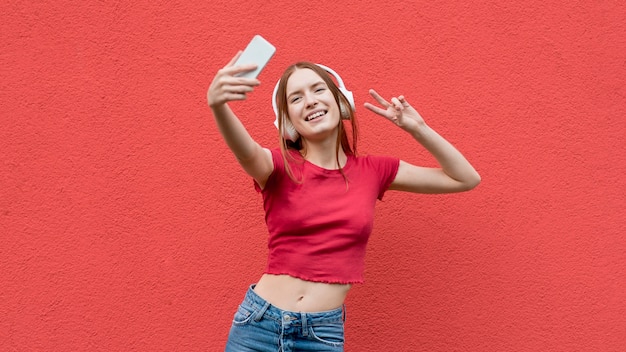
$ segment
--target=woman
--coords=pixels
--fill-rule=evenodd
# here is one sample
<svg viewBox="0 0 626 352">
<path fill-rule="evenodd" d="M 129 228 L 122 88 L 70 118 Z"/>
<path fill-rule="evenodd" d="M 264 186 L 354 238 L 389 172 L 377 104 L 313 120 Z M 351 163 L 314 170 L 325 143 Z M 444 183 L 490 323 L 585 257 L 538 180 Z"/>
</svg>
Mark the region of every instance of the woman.
<svg viewBox="0 0 626 352">
<path fill-rule="evenodd" d="M 365 248 L 372 226 L 375 201 L 381 199 L 387 189 L 419 193 L 443 193 L 468 191 L 480 183 L 480 176 L 460 152 L 428 126 L 416 110 L 401 96 L 385 100 L 374 90 L 368 91 L 379 105 L 364 103 L 367 109 L 386 118 L 405 131 L 432 154 L 440 164 L 440 168 L 419 167 L 391 157 L 356 156 L 357 127 L 350 93 L 340 89 L 331 78 L 332 70 L 319 65 L 303 62 L 290 66 L 283 74 L 275 90 L 274 104 L 281 141 L 280 148 L 268 149 L 261 146 L 252 138 L 227 103 L 244 99 L 260 82 L 255 79 L 236 77 L 238 73 L 255 69 L 254 65 L 233 66 L 240 52 L 215 77 L 206 95 L 221 134 L 243 168 L 254 179 L 256 189 L 262 193 L 269 234 L 269 253 L 267 269 L 256 285 L 252 285 L 235 315 L 225 351 L 343 351 L 344 302 L 352 284 L 362 282 Z M 350 120 L 351 142 L 342 120 Z"/>
</svg>

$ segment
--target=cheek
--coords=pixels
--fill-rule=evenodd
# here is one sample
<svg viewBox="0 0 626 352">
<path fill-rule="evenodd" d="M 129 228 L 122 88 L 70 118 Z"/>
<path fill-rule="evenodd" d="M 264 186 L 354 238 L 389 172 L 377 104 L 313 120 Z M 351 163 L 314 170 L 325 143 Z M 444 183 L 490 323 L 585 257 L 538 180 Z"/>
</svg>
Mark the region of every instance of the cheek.
<svg viewBox="0 0 626 352">
<path fill-rule="evenodd" d="M 297 116 L 298 116 L 298 110 L 296 107 L 292 106 L 288 106 L 287 111 L 288 115 L 287 117 L 291 120 L 293 121 L 292 117 Z"/>
</svg>

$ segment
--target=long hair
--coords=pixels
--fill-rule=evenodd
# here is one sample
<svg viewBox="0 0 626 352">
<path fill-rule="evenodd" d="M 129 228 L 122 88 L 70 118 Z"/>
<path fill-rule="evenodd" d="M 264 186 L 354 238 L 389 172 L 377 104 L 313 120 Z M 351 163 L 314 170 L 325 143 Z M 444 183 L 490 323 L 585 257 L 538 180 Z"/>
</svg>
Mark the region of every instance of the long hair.
<svg viewBox="0 0 626 352">
<path fill-rule="evenodd" d="M 289 119 L 288 110 L 288 103 L 286 97 L 286 89 L 287 81 L 294 72 L 299 69 L 309 69 L 315 72 L 326 84 L 332 93 L 342 115 L 338 124 L 338 131 L 335 151 L 337 164 L 341 173 L 346 181 L 348 181 L 339 162 L 339 148 L 341 148 L 346 155 L 357 155 L 358 126 L 353 109 L 347 99 L 339 89 L 337 85 L 327 71 L 315 64 L 310 62 L 298 62 L 288 67 L 282 75 L 277 88 L 276 101 L 278 116 L 279 141 L 283 159 L 288 176 L 295 182 L 299 183 L 302 181 L 295 178 L 288 159 L 292 161 L 296 161 L 292 151 L 301 151 L 304 146 L 300 135 L 296 141 L 291 141 L 284 138 L 284 123 L 285 119 Z M 348 135 L 347 124 L 350 128 L 351 142 Z M 341 109 L 342 105 L 346 109 Z"/>
</svg>

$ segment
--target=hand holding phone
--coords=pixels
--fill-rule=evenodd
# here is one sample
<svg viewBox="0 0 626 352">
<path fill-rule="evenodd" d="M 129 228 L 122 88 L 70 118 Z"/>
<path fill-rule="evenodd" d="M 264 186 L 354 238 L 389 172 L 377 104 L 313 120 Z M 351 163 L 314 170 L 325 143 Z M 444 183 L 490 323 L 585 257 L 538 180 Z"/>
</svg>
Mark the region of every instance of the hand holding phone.
<svg viewBox="0 0 626 352">
<path fill-rule="evenodd" d="M 256 78 L 267 64 L 276 51 L 275 47 L 262 37 L 259 35 L 255 35 L 245 49 L 233 66 L 249 64 L 256 64 L 257 68 L 254 70 L 243 72 L 236 75 L 236 76 L 250 78 Z"/>
<path fill-rule="evenodd" d="M 258 81 L 247 81 L 234 84 L 228 79 L 233 75 L 232 71 L 239 72 L 234 75 L 235 77 L 256 78 L 276 51 L 275 47 L 266 40 L 257 34 L 247 46 L 244 51 L 239 53 L 232 58 L 225 68 L 229 68 L 236 66 L 252 64 L 256 65 L 256 69 L 241 72 L 241 69 L 234 70 L 230 69 L 223 72 L 220 70 L 211 83 L 207 92 L 207 101 L 211 107 L 216 107 L 221 105 L 230 101 L 242 100 L 246 100 L 246 94 L 252 91 L 254 86 L 258 85 Z"/>
</svg>

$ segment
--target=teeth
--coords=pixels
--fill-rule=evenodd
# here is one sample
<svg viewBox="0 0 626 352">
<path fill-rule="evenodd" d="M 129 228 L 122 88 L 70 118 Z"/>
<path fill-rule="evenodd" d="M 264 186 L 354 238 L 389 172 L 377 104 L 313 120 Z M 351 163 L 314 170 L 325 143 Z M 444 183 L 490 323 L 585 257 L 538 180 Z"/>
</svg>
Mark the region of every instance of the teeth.
<svg viewBox="0 0 626 352">
<path fill-rule="evenodd" d="M 321 111 L 307 117 L 306 120 L 306 121 L 310 121 L 322 116 L 326 113 L 322 111 Z"/>
</svg>

